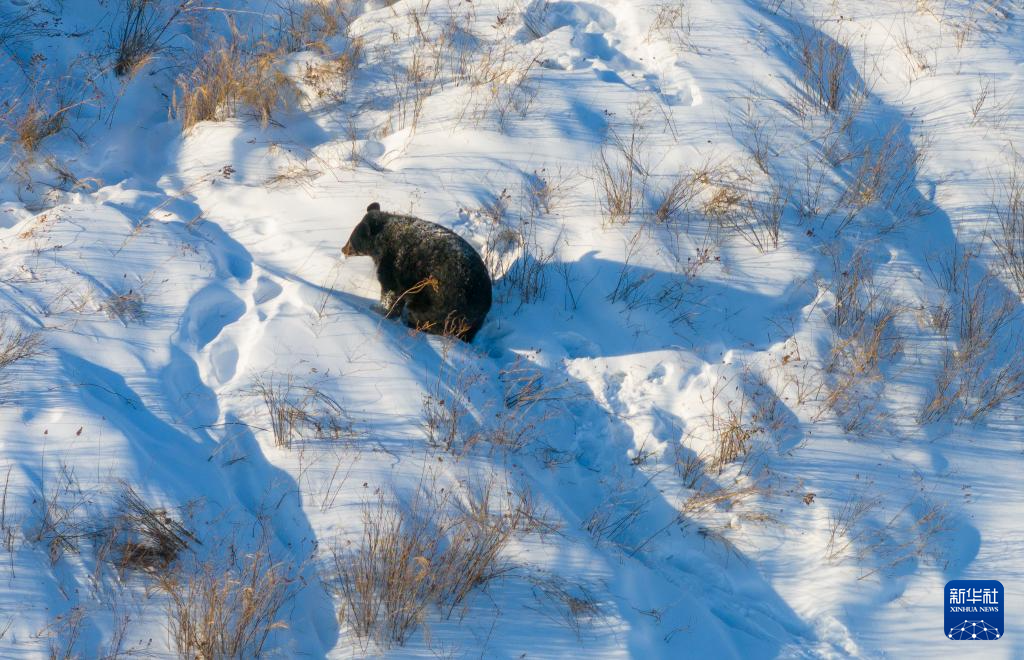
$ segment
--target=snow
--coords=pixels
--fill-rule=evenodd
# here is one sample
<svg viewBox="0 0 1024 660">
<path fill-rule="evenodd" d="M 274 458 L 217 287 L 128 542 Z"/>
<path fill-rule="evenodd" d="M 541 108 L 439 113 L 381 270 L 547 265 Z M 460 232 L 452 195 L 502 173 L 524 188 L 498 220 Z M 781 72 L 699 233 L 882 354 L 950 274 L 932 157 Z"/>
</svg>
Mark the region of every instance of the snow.
<svg viewBox="0 0 1024 660">
<path fill-rule="evenodd" d="M 1024 398 L 1007 400 L 980 421 L 920 420 L 958 322 L 944 337 L 928 316 L 954 298 L 935 283 L 946 254 L 970 251 L 1017 306 L 995 342 L 996 367 L 1019 359 L 1020 301 L 988 237 L 995 229 L 991 203 L 1024 138 L 1024 9 L 1014 2 L 712 1 L 355 2 L 347 5 L 347 31 L 281 56 L 277 66 L 294 76 L 361 41 L 359 64 L 345 90 L 321 98 L 305 79 L 306 101 L 275 113 L 266 127 L 249 110 L 184 131 L 171 109 L 176 77 L 234 21 L 238 30 L 276 34 L 277 16 L 304 3 L 225 1 L 173 26 L 165 48 L 129 79 L 110 71 L 110 36 L 121 19 L 114 1 L 0 0 L 4 141 L 0 141 L 0 305 L 7 328 L 40 333 L 41 352 L 5 368 L 0 413 L 0 477 L 5 484 L 0 551 L 0 657 L 30 658 L 65 648 L 80 657 L 176 653 L 166 618 L 168 596 L 144 573 L 107 570 L 91 536 L 54 555 L 42 512 L 52 500 L 79 531 L 99 528 L 123 483 L 188 525 L 202 542 L 188 552 L 215 559 L 264 547 L 291 572 L 291 596 L 264 651 L 284 657 L 818 657 L 1023 656 L 1024 630 L 1015 609 L 1024 599 Z M 454 617 L 433 608 L 408 643 L 385 649 L 361 642 L 338 615 L 343 602 L 328 576 L 333 552 L 361 539 L 364 505 L 381 494 L 408 502 L 426 482 L 438 488 L 491 481 L 532 494 L 559 532 L 521 534 L 503 552 L 514 569 L 474 591 Z M 499 268 L 493 309 L 472 346 L 412 332 L 373 310 L 380 290 L 369 258 L 342 259 L 339 248 L 371 202 L 451 227 Z M 724 175 L 750 191 L 781 183 L 788 195 L 777 246 L 759 249 L 736 228 L 714 233 L 701 213 L 660 224 L 650 210 L 679 173 L 707 165 L 735 168 Z M 832 323 L 844 306 L 836 285 L 860 260 L 871 277 L 866 287 L 895 308 L 893 351 L 858 379 L 844 414 L 826 403 L 844 368 L 828 369 L 842 336 Z M 987 644 L 953 645 L 942 631 L 942 587 L 951 579 L 996 579 L 1005 585 L 1008 629 Z M 436 40 L 455 23 L 459 42 L 508 76 L 479 86 L 446 72 L 417 106 L 394 84 L 425 50 L 416 29 Z M 341 412 L 339 433 L 278 446 L 256 382 L 316 390 Z M 533 429 L 524 448 L 430 446 L 424 428 L 424 399 L 430 396 L 461 402 L 467 434 L 506 419 Z M 627 144 L 635 129 L 645 188 L 628 223 L 607 218 L 595 164 L 614 137 Z M 823 112 L 803 88 L 800 42 L 848 43 L 843 110 Z M 855 175 L 863 149 L 899 145 L 884 196 L 845 223 L 846 208 L 826 214 Z M 49 103 L 60 89 L 86 102 L 67 113 L 67 126 L 26 154 L 9 123 L 34 95 Z M 540 584 L 558 584 L 594 598 L 597 611 L 571 625 Z M 509 377 L 526 372 L 552 391 L 535 405 L 508 410 Z M 523 244 L 495 241 L 491 211 L 499 201 Z M 761 138 L 768 140 L 769 175 L 750 160 Z M 739 438 L 740 453 L 723 455 L 724 437 Z"/>
</svg>

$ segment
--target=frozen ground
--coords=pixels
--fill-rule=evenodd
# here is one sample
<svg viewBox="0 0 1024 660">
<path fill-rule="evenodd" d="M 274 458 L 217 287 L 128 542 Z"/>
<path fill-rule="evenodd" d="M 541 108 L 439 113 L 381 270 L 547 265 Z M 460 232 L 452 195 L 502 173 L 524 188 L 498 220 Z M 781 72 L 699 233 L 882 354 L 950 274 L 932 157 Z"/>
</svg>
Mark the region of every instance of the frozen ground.
<svg viewBox="0 0 1024 660">
<path fill-rule="evenodd" d="M 1024 135 L 1024 6 L 1010 0 L 580 2 L 403 0 L 394 4 L 243 0 L 190 4 L 131 76 L 115 76 L 113 51 L 128 4 L 114 0 L 0 0 L 1 81 L 0 300 L 4 321 L 0 423 L 0 657 L 175 655 L 168 583 L 199 564 L 223 568 L 259 551 L 288 584 L 262 652 L 270 657 L 852 657 L 1023 656 L 1024 422 L 1021 293 L 994 244 Z M 501 572 L 452 608 L 429 605 L 405 642 L 360 639 L 348 616 L 334 557 L 352 557 L 374 502 L 415 509 L 424 492 L 471 493 L 491 484 L 496 493 L 530 493 L 541 524 L 529 525 L 500 549 Z M 342 259 L 339 249 L 372 201 L 449 226 L 475 245 L 493 269 L 497 302 L 472 346 L 411 332 L 374 311 L 379 290 L 369 258 Z M 262 122 L 249 104 L 182 131 L 183 75 L 232 37 L 240 52 L 273 51 L 273 69 L 291 77 L 297 93 Z M 125 568 L 105 542 L 126 485 L 192 531 L 174 565 L 149 572 Z M 943 638 L 942 587 L 950 579 L 999 579 L 1008 591 L 1005 639 L 967 646 Z M 18 132 L 26 116 L 60 117 L 37 145 Z M 295 426 L 272 418 L 259 387 L 277 391 Z M 42 342 L 21 360 L 13 347 Z"/>
</svg>

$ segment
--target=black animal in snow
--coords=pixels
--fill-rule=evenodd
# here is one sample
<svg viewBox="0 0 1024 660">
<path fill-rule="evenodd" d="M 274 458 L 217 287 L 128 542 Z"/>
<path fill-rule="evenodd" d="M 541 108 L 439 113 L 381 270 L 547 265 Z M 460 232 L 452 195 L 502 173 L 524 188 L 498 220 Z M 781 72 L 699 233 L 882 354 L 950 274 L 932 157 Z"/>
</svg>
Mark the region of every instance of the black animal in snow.
<svg viewBox="0 0 1024 660">
<path fill-rule="evenodd" d="M 451 335 L 470 342 L 483 324 L 492 302 L 491 279 L 484 263 L 473 247 L 456 233 L 442 226 L 415 217 L 384 212 L 376 202 L 369 205 L 366 213 L 354 230 L 342 251 L 345 256 L 368 256 L 373 259 L 381 289 L 380 303 L 385 316 L 402 318 L 408 326 L 431 333 Z"/>
</svg>

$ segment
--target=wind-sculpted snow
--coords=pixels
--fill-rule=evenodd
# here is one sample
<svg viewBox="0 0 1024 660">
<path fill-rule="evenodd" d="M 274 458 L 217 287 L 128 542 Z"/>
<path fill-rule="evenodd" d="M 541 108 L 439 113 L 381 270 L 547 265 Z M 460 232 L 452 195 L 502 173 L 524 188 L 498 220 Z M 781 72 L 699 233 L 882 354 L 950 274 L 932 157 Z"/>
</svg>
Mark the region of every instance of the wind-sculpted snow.
<svg viewBox="0 0 1024 660">
<path fill-rule="evenodd" d="M 234 576 L 251 560 L 279 582 L 284 605 L 267 618 L 266 639 L 234 654 L 291 657 L 895 657 L 1024 655 L 1015 607 L 1024 597 L 1024 533 L 1020 532 L 1024 371 L 1017 366 L 1024 335 L 1020 290 L 1000 251 L 1002 196 L 1021 182 L 1021 12 L 1011 2 L 626 2 L 231 2 L 192 8 L 173 22 L 128 77 L 115 76 L 112 51 L 127 2 L 0 0 L 1 67 L 0 159 L 0 657 L 183 656 L 172 594 L 200 575 Z M 378 279 L 370 259 L 342 259 L 341 247 L 373 201 L 456 231 L 481 255 L 493 280 L 494 303 L 472 345 L 412 330 L 380 314 Z M 442 542 L 408 556 L 405 573 L 427 605 L 402 635 L 360 634 L 345 564 L 371 539 L 373 511 L 402 511 Z M 1001 580 L 1010 614 L 998 639 L 962 646 L 942 630 L 941 588 L 950 579 Z M 188 83 L 199 58 L 234 38 L 239 69 L 265 85 L 182 132 Z M 176 555 L 146 566 L 126 560 L 118 506 L 127 484 L 157 513 L 188 531 Z M 434 588 L 462 532 L 510 528 L 482 579 L 466 590 Z M 527 523 L 501 507 L 529 501 Z"/>
</svg>

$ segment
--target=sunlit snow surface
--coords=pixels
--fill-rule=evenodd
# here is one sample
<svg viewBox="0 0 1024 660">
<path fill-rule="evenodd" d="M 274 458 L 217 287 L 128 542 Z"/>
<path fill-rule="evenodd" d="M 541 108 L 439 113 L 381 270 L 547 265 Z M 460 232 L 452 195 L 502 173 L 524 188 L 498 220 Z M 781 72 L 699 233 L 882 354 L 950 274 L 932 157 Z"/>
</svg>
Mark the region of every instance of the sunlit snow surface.
<svg viewBox="0 0 1024 660">
<path fill-rule="evenodd" d="M 64 90 L 88 101 L 68 112 L 67 127 L 26 158 L 6 121 L 0 151 L 0 305 L 9 327 L 42 333 L 42 353 L 6 369 L 0 409 L 0 460 L 5 536 L 0 552 L 0 657 L 30 658 L 68 647 L 81 658 L 123 654 L 174 655 L 165 596 L 144 574 L 109 570 L 88 533 L 108 515 L 123 481 L 188 524 L 202 543 L 189 552 L 215 557 L 264 546 L 291 571 L 293 594 L 263 649 L 271 657 L 911 657 L 1024 655 L 1019 607 L 1024 600 L 1024 401 L 1008 400 L 978 422 L 955 423 L 957 413 L 919 423 L 959 320 L 943 336 L 933 319 L 950 301 L 935 283 L 947 255 L 977 252 L 973 268 L 998 270 L 991 203 L 1024 140 L 1024 7 L 1014 2 L 692 0 L 685 3 L 630 2 L 371 2 L 350 7 L 348 32 L 288 53 L 280 67 L 301 81 L 307 65 L 362 40 L 359 64 L 346 90 L 320 98 L 305 80 L 306 101 L 276 113 L 265 128 L 250 112 L 183 131 L 169 109 L 184 63 L 230 30 L 274 32 L 288 3 L 225 1 L 172 28 L 165 49 L 127 81 L 109 71 L 111 38 L 121 20 L 113 1 L 0 0 L 3 99 L 15 109 Z M 338 616 L 341 599 L 328 576 L 333 553 L 360 542 L 363 504 L 383 494 L 407 502 L 420 489 L 489 482 L 531 492 L 558 532 L 522 534 L 504 552 L 513 569 L 472 594 L 452 617 L 432 609 L 408 643 L 385 650 L 362 644 Z M 496 264 L 495 305 L 473 345 L 452 345 L 380 317 L 374 267 L 368 258 L 341 259 L 340 247 L 372 201 L 451 227 Z M 787 195 L 779 245 L 757 246 L 733 228 L 712 236 L 704 213 L 659 222 L 653 210 L 679 173 L 724 164 L 736 185 L 771 185 Z M 893 350 L 859 381 L 846 405 L 828 405 L 837 381 L 836 282 L 857 266 L 897 312 L 884 340 Z M 534 64 L 515 90 L 443 78 L 414 112 L 395 84 L 423 49 L 418 30 L 435 35 L 460 24 L 459 47 Z M 343 412 L 338 436 L 276 446 L 255 376 L 313 389 Z M 1008 630 L 985 644 L 954 644 L 943 626 L 942 587 L 950 579 L 996 579 L 1005 584 Z M 458 452 L 426 444 L 423 399 L 440 391 L 466 404 L 466 434 L 508 415 L 532 429 L 528 445 L 513 452 L 481 442 Z M 905 180 L 888 171 L 890 197 L 847 220 L 845 210 L 825 215 L 857 171 L 858 153 L 897 143 Z M 631 222 L 609 221 L 596 168 L 604 144 L 629 143 L 635 126 L 637 195 Z M 844 111 L 824 112 L 806 92 L 800 43 L 834 44 L 845 41 Z M 572 625 L 542 584 L 592 596 L 598 608 Z M 533 407 L 508 411 L 509 382 L 524 373 L 552 392 Z M 51 545 L 43 512 L 52 501 L 80 533 L 72 548 Z M 492 212 L 504 199 L 506 222 L 529 240 L 495 240 Z M 1024 334 L 1024 320 L 1014 315 L 1001 330 L 1000 348 Z M 740 455 L 715 463 L 723 436 L 741 443 Z M 536 276 L 537 295 L 522 299 L 523 272 Z M 1020 358 L 1007 348 L 993 356 L 997 367 Z M 767 175 L 751 159 L 763 143 Z M 991 285 L 1016 297 L 1009 277 Z"/>
</svg>

